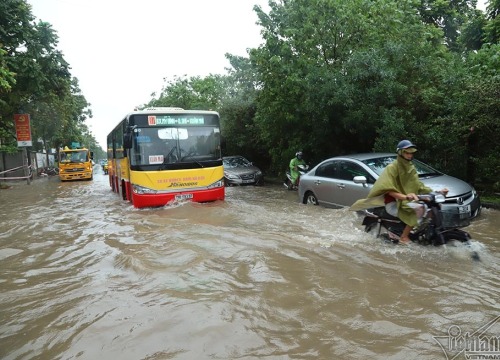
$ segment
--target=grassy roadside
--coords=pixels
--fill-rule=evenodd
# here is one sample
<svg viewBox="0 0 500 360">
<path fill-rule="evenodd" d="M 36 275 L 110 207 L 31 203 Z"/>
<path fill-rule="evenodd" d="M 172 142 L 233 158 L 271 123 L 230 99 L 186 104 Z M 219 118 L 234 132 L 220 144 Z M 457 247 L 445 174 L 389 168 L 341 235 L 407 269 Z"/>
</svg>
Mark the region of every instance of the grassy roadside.
<svg viewBox="0 0 500 360">
<path fill-rule="evenodd" d="M 496 209 L 500 211 L 500 196 L 495 194 L 491 194 L 486 195 L 480 195 L 481 199 L 481 204 L 482 202 L 483 207 Z"/>
</svg>

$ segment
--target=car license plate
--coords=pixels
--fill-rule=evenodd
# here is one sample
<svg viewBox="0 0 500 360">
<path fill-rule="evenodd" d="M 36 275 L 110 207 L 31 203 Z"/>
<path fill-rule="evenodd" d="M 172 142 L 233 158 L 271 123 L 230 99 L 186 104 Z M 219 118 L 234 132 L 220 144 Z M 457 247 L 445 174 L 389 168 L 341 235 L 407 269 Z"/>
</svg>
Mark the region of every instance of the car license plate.
<svg viewBox="0 0 500 360">
<path fill-rule="evenodd" d="M 180 195 L 175 195 L 175 200 L 186 200 L 191 199 L 193 198 L 193 194 L 178 194 Z"/>
<path fill-rule="evenodd" d="M 471 215 L 471 209 L 470 205 L 465 205 L 467 206 L 458 206 L 458 211 L 460 220 L 461 219 L 466 219 L 470 217 Z"/>
<path fill-rule="evenodd" d="M 471 212 L 471 208 L 470 205 L 466 205 L 464 206 L 458 206 L 458 213 L 461 214 L 465 213 L 469 213 Z"/>
<path fill-rule="evenodd" d="M 251 183 L 255 180 L 242 180 L 242 183 Z"/>
</svg>

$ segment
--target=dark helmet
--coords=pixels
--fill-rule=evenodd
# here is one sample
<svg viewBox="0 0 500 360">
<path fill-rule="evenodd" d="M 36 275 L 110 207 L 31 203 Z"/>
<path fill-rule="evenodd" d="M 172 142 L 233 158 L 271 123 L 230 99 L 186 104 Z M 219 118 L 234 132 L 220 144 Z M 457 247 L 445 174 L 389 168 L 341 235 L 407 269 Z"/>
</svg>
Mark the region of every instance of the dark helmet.
<svg viewBox="0 0 500 360">
<path fill-rule="evenodd" d="M 303 154 L 302 151 L 297 151 L 295 155 L 299 160 L 302 159 Z"/>
<path fill-rule="evenodd" d="M 410 148 L 414 148 L 416 152 L 417 147 L 411 141 L 407 140 L 403 140 L 398 143 L 396 151 L 398 154 L 402 150 Z"/>
</svg>

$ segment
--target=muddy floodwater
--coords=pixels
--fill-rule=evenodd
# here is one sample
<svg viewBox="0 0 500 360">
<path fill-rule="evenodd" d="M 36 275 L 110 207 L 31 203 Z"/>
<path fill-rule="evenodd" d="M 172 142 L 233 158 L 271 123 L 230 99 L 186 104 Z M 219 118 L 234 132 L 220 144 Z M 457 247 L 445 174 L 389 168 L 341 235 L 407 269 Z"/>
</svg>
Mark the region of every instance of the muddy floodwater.
<svg viewBox="0 0 500 360">
<path fill-rule="evenodd" d="M 482 340 L 481 354 L 491 355 L 500 343 L 500 211 L 487 209 L 467 229 L 473 239 L 470 246 L 423 247 L 418 245 L 400 246 L 384 243 L 363 232 L 357 213 L 299 204 L 297 194 L 277 185 L 226 188 L 226 201 L 206 204 L 186 203 L 163 208 L 137 210 L 110 191 L 107 175 L 98 172 L 92 181 L 62 183 L 55 177 L 42 178 L 31 183 L 20 182 L 0 191 L 0 359 L 89 359 L 149 360 L 173 359 L 465 359 Z M 471 258 L 473 252 L 479 255 L 479 262 Z"/>
</svg>

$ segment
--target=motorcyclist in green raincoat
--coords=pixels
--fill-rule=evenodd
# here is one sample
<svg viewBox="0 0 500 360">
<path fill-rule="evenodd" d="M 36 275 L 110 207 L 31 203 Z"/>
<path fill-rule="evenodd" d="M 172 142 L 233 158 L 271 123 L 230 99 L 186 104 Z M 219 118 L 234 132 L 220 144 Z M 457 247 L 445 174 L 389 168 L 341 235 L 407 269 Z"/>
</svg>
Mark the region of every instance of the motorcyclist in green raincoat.
<svg viewBox="0 0 500 360">
<path fill-rule="evenodd" d="M 299 178 L 300 174 L 298 168 L 299 165 L 306 165 L 306 163 L 304 159 L 303 160 L 303 155 L 302 151 L 298 151 L 297 153 L 296 151 L 295 157 L 291 160 L 289 165 L 292 184 L 293 188 L 297 186 L 297 179 Z"/>
<path fill-rule="evenodd" d="M 418 201 L 418 195 L 430 193 L 434 190 L 426 186 L 419 180 L 418 174 L 412 162 L 414 154 L 418 148 L 408 140 L 401 140 L 397 146 L 397 159 L 386 167 L 371 189 L 366 199 L 359 200 L 352 205 L 350 209 L 356 211 L 372 207 L 385 206 L 386 211 L 391 215 L 400 218 L 406 225 L 400 239 L 400 243 L 408 243 L 410 231 L 418 224 L 418 220 L 424 216 L 426 210 L 424 205 L 413 201 Z M 441 191 L 445 196 L 448 192 L 448 189 L 442 189 Z"/>
</svg>

